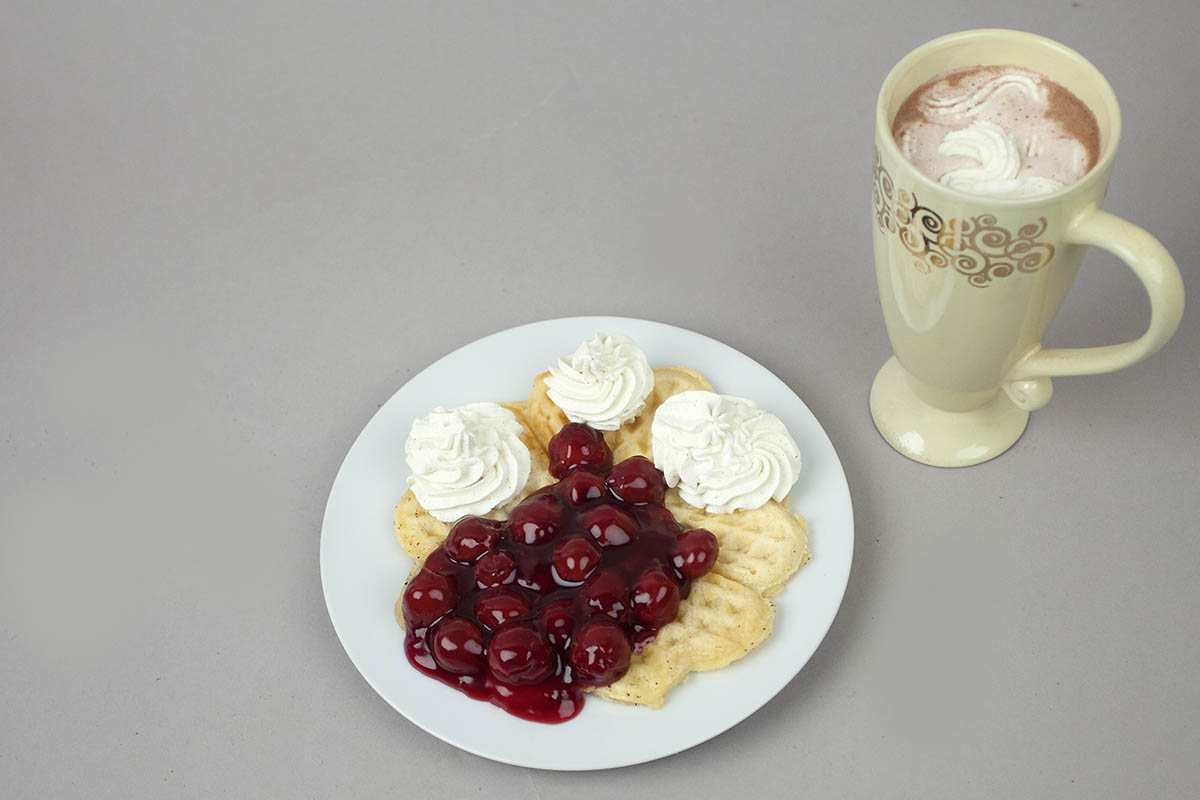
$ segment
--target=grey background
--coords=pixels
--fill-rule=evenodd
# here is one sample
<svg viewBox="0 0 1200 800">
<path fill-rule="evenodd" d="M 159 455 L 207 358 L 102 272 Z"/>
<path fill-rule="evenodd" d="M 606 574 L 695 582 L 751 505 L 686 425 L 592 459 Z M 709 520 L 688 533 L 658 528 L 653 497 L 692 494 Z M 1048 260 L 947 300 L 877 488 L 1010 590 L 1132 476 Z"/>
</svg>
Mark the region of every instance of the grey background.
<svg viewBox="0 0 1200 800">
<path fill-rule="evenodd" d="M 1037 30 L 1082 50 L 1109 76 L 1123 105 L 1126 131 L 1107 205 L 1161 236 L 1196 293 L 1200 6 L 1176 2 L 568 3 L 509 4 L 2 2 L 0 27 L 0 795 L 7 797 L 677 796 L 994 797 L 1194 797 L 1200 790 L 1197 479 L 1200 326 L 1193 311 L 1157 357 L 1116 375 L 1056 381 L 1056 396 L 1009 455 L 969 471 L 930 470 L 895 455 L 874 432 L 865 403 L 870 379 L 889 353 L 872 278 L 868 209 L 873 99 L 886 70 L 908 50 L 945 31 L 991 25 Z M 798 391 L 826 427 L 845 464 L 857 511 L 856 560 L 842 612 L 812 662 L 773 702 L 729 733 L 672 759 L 609 773 L 567 775 L 510 768 L 462 753 L 419 731 L 378 699 L 344 656 L 325 614 L 316 561 L 322 508 L 338 465 L 365 420 L 411 375 L 450 350 L 493 331 L 541 318 L 588 313 L 642 316 L 702 331 L 759 359 Z M 1112 258 L 1093 252 L 1046 341 L 1054 345 L 1098 344 L 1138 336 L 1149 316 L 1138 282 Z"/>
</svg>

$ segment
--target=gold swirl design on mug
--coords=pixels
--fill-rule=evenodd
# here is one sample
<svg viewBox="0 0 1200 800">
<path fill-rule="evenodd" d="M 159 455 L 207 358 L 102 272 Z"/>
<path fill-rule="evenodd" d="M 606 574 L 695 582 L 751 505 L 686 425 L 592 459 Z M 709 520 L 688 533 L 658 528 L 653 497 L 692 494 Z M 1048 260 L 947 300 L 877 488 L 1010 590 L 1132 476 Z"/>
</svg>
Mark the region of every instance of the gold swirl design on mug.
<svg viewBox="0 0 1200 800">
<path fill-rule="evenodd" d="M 880 228 L 886 232 L 895 232 L 896 229 L 892 211 L 892 205 L 894 201 L 894 187 L 891 177 L 882 165 L 879 154 L 876 148 L 874 162 L 874 175 L 873 204 L 876 221 Z"/>
<path fill-rule="evenodd" d="M 915 195 L 902 189 L 896 190 L 876 151 L 873 198 L 876 223 L 884 234 L 895 233 L 914 259 L 913 266 L 922 273 L 950 267 L 966 277 L 970 285 L 985 288 L 994 280 L 1018 273 L 1034 273 L 1045 267 L 1053 258 L 1056 249 L 1051 243 L 1037 241 L 1045 232 L 1048 224 L 1045 216 L 1022 226 L 1015 233 L 1000 225 L 994 214 L 984 214 L 964 219 L 952 218 L 945 220 L 934 210 L 921 204 Z"/>
</svg>

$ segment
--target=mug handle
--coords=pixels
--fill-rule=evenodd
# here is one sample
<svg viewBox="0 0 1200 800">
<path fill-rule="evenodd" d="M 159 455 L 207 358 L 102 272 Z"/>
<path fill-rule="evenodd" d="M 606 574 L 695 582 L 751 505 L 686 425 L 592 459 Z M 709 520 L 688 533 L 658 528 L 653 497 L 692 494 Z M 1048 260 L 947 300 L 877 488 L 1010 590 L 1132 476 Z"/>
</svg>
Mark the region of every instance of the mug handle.
<svg viewBox="0 0 1200 800">
<path fill-rule="evenodd" d="M 1147 358 L 1165 344 L 1179 326 L 1184 306 L 1184 286 L 1176 263 L 1159 241 L 1143 229 L 1092 205 L 1080 213 L 1070 225 L 1065 238 L 1071 243 L 1101 247 L 1119 257 L 1142 282 L 1151 302 L 1151 318 L 1147 331 L 1137 339 L 1122 344 L 1084 348 L 1046 349 L 1037 344 L 1016 363 L 1005 380 L 1004 389 L 1017 406 L 1027 411 L 1038 410 L 1049 401 L 1052 391 L 1051 376 L 1073 376 L 1113 372 Z"/>
</svg>

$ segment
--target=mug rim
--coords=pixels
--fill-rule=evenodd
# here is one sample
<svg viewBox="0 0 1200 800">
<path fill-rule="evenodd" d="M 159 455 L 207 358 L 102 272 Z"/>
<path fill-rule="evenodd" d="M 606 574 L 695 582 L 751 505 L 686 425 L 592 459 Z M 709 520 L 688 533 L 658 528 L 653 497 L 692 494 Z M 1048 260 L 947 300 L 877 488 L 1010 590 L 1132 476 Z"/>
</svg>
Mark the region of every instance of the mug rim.
<svg viewBox="0 0 1200 800">
<path fill-rule="evenodd" d="M 944 192 L 964 202 L 977 203 L 981 202 L 1002 207 L 1027 207 L 1051 203 L 1078 191 L 1084 191 L 1107 175 L 1115 156 L 1121 133 L 1122 122 L 1120 109 L 1115 92 L 1105 76 L 1092 62 L 1075 50 L 1053 39 L 1029 32 L 1002 28 L 978 28 L 950 33 L 925 42 L 908 53 L 896 63 L 884 78 L 876 101 L 876 128 L 883 133 L 883 147 L 893 159 L 909 167 L 923 188 Z M 944 185 L 921 172 L 904 156 L 891 133 L 891 120 L 887 119 L 885 99 L 900 76 L 935 49 L 963 41 L 996 36 L 1015 37 L 1054 50 L 1093 72 L 1102 93 L 1106 95 L 1113 109 L 1110 134 L 1095 165 L 1079 181 L 1051 192 L 1030 197 L 1001 197 L 967 192 Z"/>
</svg>

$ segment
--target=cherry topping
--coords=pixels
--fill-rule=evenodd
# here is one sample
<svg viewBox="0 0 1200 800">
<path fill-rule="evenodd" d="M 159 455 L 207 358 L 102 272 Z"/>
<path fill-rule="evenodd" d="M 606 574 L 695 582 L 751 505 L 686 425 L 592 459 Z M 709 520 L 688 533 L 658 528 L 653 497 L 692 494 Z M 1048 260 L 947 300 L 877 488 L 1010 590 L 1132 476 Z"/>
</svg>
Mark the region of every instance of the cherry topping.
<svg viewBox="0 0 1200 800">
<path fill-rule="evenodd" d="M 569 584 L 580 584 L 599 565 L 602 555 L 601 549 L 592 538 L 585 536 L 574 536 L 559 541 L 555 546 L 553 554 L 553 569 L 560 581 Z"/>
<path fill-rule="evenodd" d="M 613 547 L 627 544 L 636 536 L 638 527 L 635 519 L 628 513 L 615 505 L 604 503 L 595 506 L 584 512 L 580 519 L 581 527 L 595 538 L 602 546 Z"/>
<path fill-rule="evenodd" d="M 576 675 L 581 683 L 598 686 L 610 684 L 622 677 L 629 668 L 631 657 L 631 646 L 629 638 L 620 626 L 608 620 L 593 620 L 583 626 L 571 646 L 569 658 Z"/>
<path fill-rule="evenodd" d="M 501 536 L 503 523 L 477 516 L 467 516 L 456 522 L 447 537 L 444 547 L 449 557 L 458 562 L 466 564 L 472 563 L 488 552 L 494 549 Z"/>
<path fill-rule="evenodd" d="M 449 672 L 456 674 L 474 674 L 482 669 L 484 662 L 484 646 L 483 635 L 478 626 L 466 618 L 452 616 L 442 620 L 428 636 L 432 637 L 432 653 L 437 664 Z"/>
<path fill-rule="evenodd" d="M 507 624 L 495 632 L 488 647 L 488 665 L 497 678 L 510 684 L 521 685 L 535 684 L 550 676 L 554 668 L 554 660 L 545 637 L 531 624 L 514 622 Z"/>
<path fill-rule="evenodd" d="M 581 593 L 585 608 L 591 612 L 603 614 L 618 622 L 626 620 L 630 605 L 630 595 L 628 585 L 615 571 L 603 571 L 594 575 L 582 586 Z"/>
<path fill-rule="evenodd" d="M 553 449 L 562 476 L 556 484 L 538 489 L 515 508 L 506 524 L 479 517 L 464 517 L 455 523 L 444 545 L 433 551 L 401 597 L 407 659 L 417 670 L 471 697 L 492 702 L 512 714 L 539 722 L 560 722 L 577 715 L 584 701 L 583 688 L 608 684 L 626 674 L 632 653 L 640 652 L 675 617 L 695 578 L 715 563 L 717 542 L 706 530 L 684 531 L 662 502 L 661 476 L 648 460 L 635 458 L 612 467 L 611 454 L 599 433 L 583 425 L 565 427 Z"/>
<path fill-rule="evenodd" d="M 402 606 L 406 627 L 417 629 L 427 627 L 452 609 L 457 599 L 457 594 L 454 586 L 448 578 L 423 568 L 409 583 L 405 590 Z"/>
<path fill-rule="evenodd" d="M 675 619 L 678 613 L 680 598 L 679 588 L 675 581 L 660 568 L 655 567 L 642 574 L 634 585 L 631 597 L 634 617 L 645 625 L 657 628 L 667 624 Z"/>
<path fill-rule="evenodd" d="M 530 497 L 514 508 L 511 513 L 508 523 L 514 541 L 528 545 L 540 544 L 556 535 L 562 524 L 562 502 L 553 494 L 547 493 Z"/>
<path fill-rule="evenodd" d="M 563 481 L 563 496 L 571 506 L 580 506 L 589 501 L 596 500 L 604 496 L 608 492 L 604 478 L 586 469 L 577 469 L 566 477 Z"/>
<path fill-rule="evenodd" d="M 474 613 L 480 624 L 489 630 L 496 630 L 507 622 L 525 615 L 530 611 L 530 603 L 523 595 L 516 591 L 502 588 L 493 588 L 481 595 L 474 607 Z"/>
<path fill-rule="evenodd" d="M 537 621 L 544 631 L 551 644 L 557 647 L 563 647 L 568 643 L 575 626 L 575 620 L 572 608 L 572 601 L 568 598 L 563 598 L 549 603 L 539 610 L 537 614 Z"/>
<path fill-rule="evenodd" d="M 715 562 L 718 546 L 715 536 L 706 529 L 694 529 L 681 534 L 677 539 L 675 555 L 672 560 L 675 567 L 686 577 L 697 578 L 707 573 Z"/>
<path fill-rule="evenodd" d="M 485 555 L 475 564 L 474 573 L 476 585 L 480 588 L 491 588 L 514 582 L 516 575 L 516 565 L 511 555 L 502 551 L 493 551 Z"/>
<path fill-rule="evenodd" d="M 548 450 L 551 476 L 561 478 L 577 466 L 593 466 L 605 471 L 612 465 L 612 453 L 600 432 L 583 423 L 568 423 L 549 441 Z"/>
<path fill-rule="evenodd" d="M 614 466 L 607 480 L 607 485 L 617 497 L 626 502 L 640 505 L 653 503 L 658 504 L 662 502 L 666 489 L 663 473 L 649 460 L 641 456 L 634 456 Z"/>
</svg>

